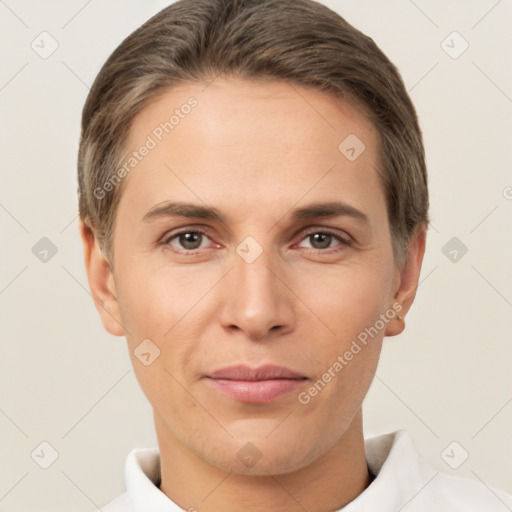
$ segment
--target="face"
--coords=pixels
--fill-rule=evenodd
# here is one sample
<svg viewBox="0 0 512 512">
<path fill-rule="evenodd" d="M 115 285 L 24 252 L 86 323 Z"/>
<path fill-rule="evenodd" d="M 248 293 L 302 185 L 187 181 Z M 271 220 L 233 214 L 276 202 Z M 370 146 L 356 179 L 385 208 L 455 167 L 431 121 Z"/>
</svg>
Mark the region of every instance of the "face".
<svg viewBox="0 0 512 512">
<path fill-rule="evenodd" d="M 384 334 L 392 334 L 403 275 L 395 268 L 383 189 L 378 175 L 377 132 L 357 107 L 321 92 L 277 82 L 260 82 L 218 78 L 205 89 L 204 85 L 184 85 L 165 92 L 139 114 L 132 125 L 129 144 L 130 152 L 153 140 L 155 144 L 124 179 L 115 225 L 112 291 L 116 299 L 103 323 L 112 334 L 126 335 L 137 379 L 154 410 L 157 434 L 219 468 L 240 473 L 257 474 L 287 472 L 307 466 L 334 447 L 352 427 L 376 368 Z M 166 133 L 161 126 L 178 108 L 179 121 Z M 244 451 L 260 460 L 252 467 L 243 461 Z"/>
</svg>

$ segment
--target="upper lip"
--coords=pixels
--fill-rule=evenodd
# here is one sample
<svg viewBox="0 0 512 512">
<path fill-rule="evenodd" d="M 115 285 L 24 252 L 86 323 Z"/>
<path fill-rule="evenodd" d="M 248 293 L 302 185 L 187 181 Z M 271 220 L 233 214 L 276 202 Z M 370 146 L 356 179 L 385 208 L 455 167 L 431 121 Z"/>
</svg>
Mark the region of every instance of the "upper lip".
<svg viewBox="0 0 512 512">
<path fill-rule="evenodd" d="M 288 368 L 281 366 L 269 364 L 253 368 L 247 365 L 241 364 L 218 369 L 206 375 L 208 378 L 215 379 L 233 380 L 254 381 L 277 379 L 305 379 L 306 376 Z"/>
</svg>

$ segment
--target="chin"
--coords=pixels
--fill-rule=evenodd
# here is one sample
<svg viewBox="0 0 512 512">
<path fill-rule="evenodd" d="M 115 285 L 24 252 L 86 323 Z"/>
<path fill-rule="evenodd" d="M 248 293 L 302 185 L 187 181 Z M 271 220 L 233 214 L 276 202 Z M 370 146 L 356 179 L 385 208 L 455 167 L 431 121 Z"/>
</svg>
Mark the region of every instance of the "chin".
<svg viewBox="0 0 512 512">
<path fill-rule="evenodd" d="M 234 474 L 246 476 L 274 476 L 292 473 L 305 467 L 312 461 L 308 461 L 305 454 L 296 458 L 297 454 L 287 453 L 288 452 L 265 454 L 261 453 L 260 458 L 251 463 L 242 462 L 238 457 L 229 459 L 217 460 L 214 463 L 215 467 Z"/>
<path fill-rule="evenodd" d="M 226 438 L 216 439 L 214 450 L 212 448 L 213 442 L 204 452 L 197 454 L 212 465 L 224 471 L 240 475 L 255 476 L 282 475 L 300 470 L 315 461 L 324 451 L 328 450 L 329 446 L 325 446 L 317 439 L 308 439 L 303 432 L 284 430 L 278 435 L 274 432 L 268 436 L 268 431 L 259 430 L 251 437 L 249 428 L 243 437 L 237 437 L 229 442 Z"/>
</svg>

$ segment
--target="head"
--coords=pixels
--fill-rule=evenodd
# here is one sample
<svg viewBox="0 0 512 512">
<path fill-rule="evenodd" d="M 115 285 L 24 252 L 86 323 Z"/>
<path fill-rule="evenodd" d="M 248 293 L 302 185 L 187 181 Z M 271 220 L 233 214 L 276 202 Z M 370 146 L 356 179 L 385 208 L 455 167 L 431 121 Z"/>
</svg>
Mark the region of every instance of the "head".
<svg viewBox="0 0 512 512">
<path fill-rule="evenodd" d="M 371 40 L 326 7 L 309 0 L 182 0 L 164 9 L 125 39 L 109 58 L 95 80 L 84 107 L 78 163 L 79 209 L 89 282 L 103 323 L 109 333 L 126 337 L 137 378 L 153 408 L 159 440 L 166 436 L 202 459 L 222 469 L 244 473 L 286 472 L 306 466 L 325 454 L 353 425 L 372 379 L 384 337 L 399 334 L 404 327 L 403 319 L 414 298 L 425 246 L 425 233 L 428 222 L 428 191 L 422 137 L 414 108 L 396 68 Z M 217 371 L 240 362 L 252 368 L 269 363 L 286 367 L 298 375 L 292 391 L 249 400 L 246 394 L 226 393 L 215 377 Z M 246 467 L 236 453 L 250 441 L 263 456 L 255 467 Z"/>
</svg>

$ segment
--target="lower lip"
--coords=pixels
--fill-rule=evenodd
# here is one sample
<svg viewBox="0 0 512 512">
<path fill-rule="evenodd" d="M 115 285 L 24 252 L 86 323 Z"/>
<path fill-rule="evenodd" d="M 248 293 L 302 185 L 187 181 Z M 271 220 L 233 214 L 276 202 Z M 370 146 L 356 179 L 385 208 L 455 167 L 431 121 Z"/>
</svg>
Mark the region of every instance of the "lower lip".
<svg viewBox="0 0 512 512">
<path fill-rule="evenodd" d="M 275 379 L 255 381 L 232 380 L 222 379 L 212 379 L 208 379 L 212 386 L 241 402 L 250 403 L 265 403 L 275 400 L 291 393 L 304 385 L 306 379 Z"/>
</svg>

